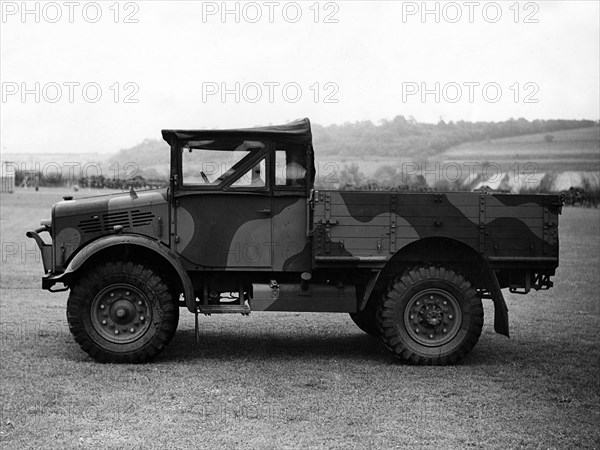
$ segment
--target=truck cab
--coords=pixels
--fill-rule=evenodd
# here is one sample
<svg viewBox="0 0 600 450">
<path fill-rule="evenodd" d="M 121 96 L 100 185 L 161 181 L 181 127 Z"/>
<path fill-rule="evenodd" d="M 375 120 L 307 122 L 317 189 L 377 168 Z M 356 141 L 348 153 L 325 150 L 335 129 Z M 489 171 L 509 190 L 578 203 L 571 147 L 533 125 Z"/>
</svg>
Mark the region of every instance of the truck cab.
<svg viewBox="0 0 600 450">
<path fill-rule="evenodd" d="M 224 271 L 310 271 L 311 267 L 309 231 L 307 227 L 307 202 L 313 185 L 315 173 L 309 121 L 300 121 L 284 127 L 269 127 L 245 131 L 229 131 L 225 133 L 169 130 L 163 131 L 163 137 L 172 147 L 171 182 L 173 197 L 172 246 L 181 257 L 187 270 Z"/>
</svg>

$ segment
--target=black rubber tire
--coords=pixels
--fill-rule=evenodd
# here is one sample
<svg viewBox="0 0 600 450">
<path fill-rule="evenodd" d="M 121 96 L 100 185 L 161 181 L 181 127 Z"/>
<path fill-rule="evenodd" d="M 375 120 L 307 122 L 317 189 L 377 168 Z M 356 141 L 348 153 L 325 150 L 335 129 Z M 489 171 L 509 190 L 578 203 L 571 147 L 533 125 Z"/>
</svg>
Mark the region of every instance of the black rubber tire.
<svg viewBox="0 0 600 450">
<path fill-rule="evenodd" d="M 379 337 L 380 335 L 379 329 L 377 323 L 377 302 L 375 298 L 371 298 L 367 303 L 364 309 L 355 313 L 348 313 L 353 321 L 361 330 L 370 335 L 375 337 Z"/>
<path fill-rule="evenodd" d="M 391 350 L 395 357 L 409 363 L 423 365 L 444 365 L 458 362 L 470 352 L 476 344 L 482 331 L 484 313 L 480 297 L 467 279 L 462 275 L 448 268 L 435 266 L 436 267 L 418 267 L 408 270 L 392 282 L 388 291 L 384 296 L 377 311 L 377 321 L 381 337 L 387 348 Z"/>
<path fill-rule="evenodd" d="M 101 362 L 128 363 L 140 363 L 148 361 L 160 352 L 170 342 L 177 328 L 179 316 L 179 310 L 176 297 L 166 281 L 161 278 L 156 271 L 142 264 L 131 262 L 107 262 L 88 270 L 73 283 L 67 304 L 67 318 L 71 332 L 82 349 L 95 359 Z M 119 342 L 119 337 L 110 338 L 110 331 L 101 328 L 98 322 L 99 312 L 95 310 L 99 303 L 105 308 L 103 299 L 107 292 L 113 297 L 112 288 L 118 295 L 119 289 L 133 292 L 141 303 L 116 295 L 118 301 L 125 306 L 126 314 L 138 316 L 138 304 L 143 306 L 147 318 L 142 316 L 122 319 L 116 316 L 114 320 L 130 320 L 133 334 L 127 334 L 126 330 L 121 330 L 121 336 L 126 342 Z M 117 322 L 111 322 L 115 330 L 122 326 Z M 107 312 L 111 312 L 113 306 L 109 305 Z"/>
</svg>

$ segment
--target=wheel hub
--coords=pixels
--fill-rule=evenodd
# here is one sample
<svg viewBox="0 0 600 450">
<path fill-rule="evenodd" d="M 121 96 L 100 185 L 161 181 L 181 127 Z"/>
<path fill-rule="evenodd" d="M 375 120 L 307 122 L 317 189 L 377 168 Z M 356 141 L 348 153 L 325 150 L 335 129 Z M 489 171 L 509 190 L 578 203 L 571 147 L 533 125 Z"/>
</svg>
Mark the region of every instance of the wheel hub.
<svg viewBox="0 0 600 450">
<path fill-rule="evenodd" d="M 105 339 L 111 342 L 123 344 L 135 341 L 145 334 L 151 324 L 151 312 L 150 303 L 146 295 L 136 287 L 126 284 L 117 284 L 106 287 L 96 295 L 91 306 L 91 320 L 96 331 Z"/>
<path fill-rule="evenodd" d="M 462 317 L 460 305 L 453 295 L 443 289 L 426 289 L 413 296 L 407 304 L 404 316 L 404 323 L 409 336 L 418 343 L 430 347 L 441 346 L 452 340 L 459 332 L 462 321 Z"/>
<path fill-rule="evenodd" d="M 427 323 L 428 324 L 435 327 L 436 326 L 443 320 L 443 311 L 442 311 L 438 309 L 433 309 L 435 310 L 430 310 L 425 313 L 425 315 L 424 319 Z"/>
<path fill-rule="evenodd" d="M 135 319 L 136 311 L 135 306 L 129 301 L 125 299 L 119 299 L 112 304 L 110 308 L 109 315 L 112 321 L 119 324 L 126 324 L 130 322 Z"/>
</svg>

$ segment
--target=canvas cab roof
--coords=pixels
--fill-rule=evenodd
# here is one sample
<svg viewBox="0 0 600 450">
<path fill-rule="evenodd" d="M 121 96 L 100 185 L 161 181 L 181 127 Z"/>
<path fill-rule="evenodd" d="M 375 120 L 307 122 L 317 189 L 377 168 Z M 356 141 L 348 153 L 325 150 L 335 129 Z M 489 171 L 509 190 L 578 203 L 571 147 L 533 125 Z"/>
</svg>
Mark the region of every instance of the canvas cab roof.
<svg viewBox="0 0 600 450">
<path fill-rule="evenodd" d="M 171 144 L 174 139 L 181 140 L 190 140 L 221 136 L 225 135 L 229 136 L 260 137 L 273 137 L 282 142 L 302 144 L 312 144 L 312 136 L 309 118 L 304 118 L 282 125 L 274 125 L 250 128 L 207 130 L 176 130 L 172 129 L 166 130 L 162 130 L 162 135 L 164 140 Z"/>
</svg>

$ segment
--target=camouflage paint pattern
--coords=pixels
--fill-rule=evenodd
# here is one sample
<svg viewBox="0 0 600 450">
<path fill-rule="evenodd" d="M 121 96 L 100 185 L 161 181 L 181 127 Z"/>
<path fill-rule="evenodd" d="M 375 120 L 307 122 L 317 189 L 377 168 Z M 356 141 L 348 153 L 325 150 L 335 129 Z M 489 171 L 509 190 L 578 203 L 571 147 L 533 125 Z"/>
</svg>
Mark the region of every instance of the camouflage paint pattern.
<svg viewBox="0 0 600 450">
<path fill-rule="evenodd" d="M 52 215 L 52 227 L 54 250 L 54 271 L 61 272 L 75 253 L 90 242 L 102 236 L 116 233 L 114 226 L 122 226 L 122 232 L 140 234 L 168 243 L 169 211 L 166 189 L 139 191 L 133 194 L 127 193 L 89 197 L 73 200 L 64 200 L 54 205 Z"/>
<path fill-rule="evenodd" d="M 337 191 L 318 191 L 315 195 L 314 220 L 314 252 L 318 265 L 328 266 L 345 260 L 359 264 L 382 266 L 397 251 L 418 240 L 428 238 L 445 238 L 460 241 L 487 257 L 549 258 L 555 260 L 554 268 L 558 263 L 558 213 L 560 202 L 558 196 L 460 193 L 412 193 Z"/>
<path fill-rule="evenodd" d="M 333 312 L 355 312 L 357 307 L 355 286 L 351 285 L 340 286 L 330 285 L 312 285 L 303 291 L 298 284 L 292 285 L 283 285 L 273 289 L 267 285 L 253 284 L 253 298 L 249 300 L 252 311 L 290 311 Z"/>
<path fill-rule="evenodd" d="M 359 265 L 382 267 L 398 251 L 417 240 L 434 237 L 452 239 L 462 242 L 487 257 L 552 258 L 558 264 L 558 196 L 463 193 L 406 193 L 339 191 L 317 191 L 314 196 L 312 238 L 307 236 L 307 203 L 304 197 L 296 195 L 273 196 L 262 193 L 189 193 L 178 198 L 170 225 L 167 190 L 151 190 L 63 201 L 55 205 L 53 226 L 55 271 L 61 271 L 75 252 L 98 237 L 115 232 L 114 227 L 120 225 L 123 233 L 136 233 L 151 237 L 169 245 L 179 254 L 186 270 L 224 270 L 309 271 L 314 267 L 331 266 L 343 262 L 355 262 Z"/>
<path fill-rule="evenodd" d="M 274 271 L 292 270 L 299 271 L 310 270 L 311 260 L 305 249 L 310 249 L 309 241 L 306 235 L 306 199 L 301 196 L 274 196 L 251 193 L 219 193 L 201 192 L 180 197 L 177 202 L 175 227 L 176 241 L 176 250 L 181 256 L 188 270 L 214 269 L 225 270 L 254 270 L 263 268 Z"/>
</svg>

